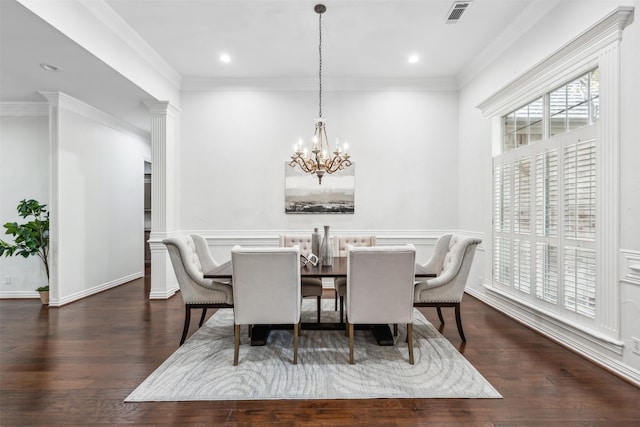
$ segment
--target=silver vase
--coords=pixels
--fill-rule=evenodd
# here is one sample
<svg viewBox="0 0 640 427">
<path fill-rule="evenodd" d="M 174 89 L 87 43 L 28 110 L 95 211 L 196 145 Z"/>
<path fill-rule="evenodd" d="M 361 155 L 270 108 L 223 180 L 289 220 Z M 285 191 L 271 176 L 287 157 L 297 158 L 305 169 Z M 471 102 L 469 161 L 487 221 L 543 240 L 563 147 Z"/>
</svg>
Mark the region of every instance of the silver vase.
<svg viewBox="0 0 640 427">
<path fill-rule="evenodd" d="M 320 256 L 320 249 L 322 238 L 322 236 L 317 227 L 315 227 L 313 232 L 312 235 L 312 253 L 315 255 L 319 258 Z"/>
<path fill-rule="evenodd" d="M 332 266 L 333 252 L 331 242 L 329 234 L 329 225 L 324 226 L 324 234 L 321 245 L 320 250 L 320 261 L 322 265 Z"/>
</svg>

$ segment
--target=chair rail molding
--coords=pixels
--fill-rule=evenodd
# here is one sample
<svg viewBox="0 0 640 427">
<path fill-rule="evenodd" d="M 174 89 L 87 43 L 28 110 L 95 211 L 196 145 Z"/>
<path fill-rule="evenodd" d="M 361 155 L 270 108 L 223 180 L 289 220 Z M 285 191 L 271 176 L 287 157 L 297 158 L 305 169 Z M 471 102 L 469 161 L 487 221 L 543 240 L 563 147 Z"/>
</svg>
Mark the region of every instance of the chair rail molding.
<svg viewBox="0 0 640 427">
<path fill-rule="evenodd" d="M 206 238 L 210 246 L 219 246 L 223 247 L 236 245 L 279 246 L 279 234 L 293 234 L 300 235 L 312 233 L 312 228 L 307 229 L 287 230 L 183 230 L 181 234 L 199 234 Z M 441 234 L 452 233 L 462 234 L 482 238 L 484 233 L 467 231 L 447 230 L 371 230 L 337 229 L 331 228 L 330 236 L 341 235 L 376 235 L 376 241 L 380 244 L 390 245 L 411 243 L 415 245 L 432 245 Z"/>
<path fill-rule="evenodd" d="M 230 259 L 230 250 L 234 245 L 262 247 L 266 246 L 279 247 L 279 234 L 311 235 L 313 227 L 307 229 L 283 230 L 182 230 L 180 234 L 199 234 L 206 239 L 214 257 L 223 261 Z M 484 234 L 476 231 L 458 230 L 381 230 L 343 229 L 336 229 L 332 228 L 329 236 L 344 235 L 375 235 L 377 245 L 393 245 L 412 244 L 417 248 L 416 262 L 426 262 L 438 237 L 447 233 L 467 235 L 484 239 Z M 477 250 L 484 253 L 484 248 L 480 244 Z"/>
<path fill-rule="evenodd" d="M 620 280 L 625 283 L 633 285 L 640 286 L 640 251 L 636 251 L 621 249 L 620 254 L 621 266 L 620 270 L 622 275 Z"/>
</svg>

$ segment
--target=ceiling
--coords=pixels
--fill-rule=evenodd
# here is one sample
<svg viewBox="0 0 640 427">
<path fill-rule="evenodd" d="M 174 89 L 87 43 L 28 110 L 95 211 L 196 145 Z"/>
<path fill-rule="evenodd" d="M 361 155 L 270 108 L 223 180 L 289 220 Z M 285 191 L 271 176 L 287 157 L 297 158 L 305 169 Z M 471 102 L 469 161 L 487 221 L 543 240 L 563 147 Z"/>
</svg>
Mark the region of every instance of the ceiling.
<svg viewBox="0 0 640 427">
<path fill-rule="evenodd" d="M 312 10 L 317 1 L 298 0 L 103 0 L 183 77 L 183 83 L 193 79 L 239 79 L 243 80 L 288 79 L 316 79 L 318 75 L 318 15 Z M 327 11 L 322 17 L 323 78 L 332 79 L 455 79 L 477 64 L 484 54 L 508 33 L 531 11 L 531 5 L 544 0 L 473 0 L 457 24 L 445 24 L 453 0 L 326 0 Z M 0 0 L 0 101 L 44 101 L 37 91 L 62 91 L 129 122 L 144 130 L 149 130 L 149 121 L 141 101 L 151 97 L 146 93 L 42 20 L 14 0 Z M 56 73 L 44 71 L 38 65 L 44 62 L 61 67 L 64 71 Z M 224 52 L 231 56 L 231 62 L 223 64 L 218 57 Z M 410 65 L 407 57 L 418 54 L 419 62 Z"/>
</svg>

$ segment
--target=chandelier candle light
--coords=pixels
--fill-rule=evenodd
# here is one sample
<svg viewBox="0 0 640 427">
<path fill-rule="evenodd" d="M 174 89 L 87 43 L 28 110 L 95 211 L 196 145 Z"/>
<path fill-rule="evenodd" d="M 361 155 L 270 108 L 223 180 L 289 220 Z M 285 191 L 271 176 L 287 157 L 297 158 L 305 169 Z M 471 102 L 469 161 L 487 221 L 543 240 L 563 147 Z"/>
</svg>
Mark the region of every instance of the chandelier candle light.
<svg viewBox="0 0 640 427">
<path fill-rule="evenodd" d="M 312 143 L 311 154 L 309 157 L 307 149 L 303 147 L 303 142 L 301 138 L 294 146 L 294 153 L 291 157 L 291 161 L 288 166 L 295 167 L 297 164 L 304 172 L 317 175 L 320 186 L 325 173 L 331 174 L 347 167 L 351 166 L 350 156 L 347 152 L 349 144 L 345 143 L 342 148 L 337 137 L 336 140 L 335 150 L 329 154 L 330 148 L 325 127 L 326 122 L 322 115 L 322 15 L 326 10 L 326 6 L 322 4 L 316 4 L 314 10 L 319 16 L 319 118 L 315 119 L 315 129 Z"/>
</svg>

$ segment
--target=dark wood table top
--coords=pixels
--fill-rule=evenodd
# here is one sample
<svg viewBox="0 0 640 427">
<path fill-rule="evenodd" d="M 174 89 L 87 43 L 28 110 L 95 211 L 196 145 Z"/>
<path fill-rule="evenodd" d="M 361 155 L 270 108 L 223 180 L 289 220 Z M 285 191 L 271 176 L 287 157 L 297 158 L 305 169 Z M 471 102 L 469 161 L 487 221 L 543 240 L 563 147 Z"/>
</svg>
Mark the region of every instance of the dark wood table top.
<svg viewBox="0 0 640 427">
<path fill-rule="evenodd" d="M 347 257 L 334 257 L 330 266 L 317 264 L 315 267 L 310 262 L 301 267 L 301 277 L 347 277 Z M 211 271 L 204 272 L 204 278 L 225 279 L 232 278 L 232 270 L 231 261 L 227 261 Z M 416 264 L 415 277 L 435 277 L 435 274 L 426 272 L 423 266 Z"/>
</svg>

